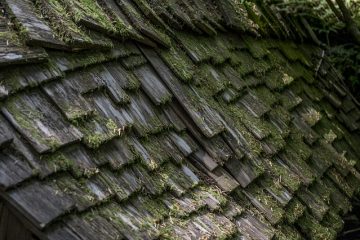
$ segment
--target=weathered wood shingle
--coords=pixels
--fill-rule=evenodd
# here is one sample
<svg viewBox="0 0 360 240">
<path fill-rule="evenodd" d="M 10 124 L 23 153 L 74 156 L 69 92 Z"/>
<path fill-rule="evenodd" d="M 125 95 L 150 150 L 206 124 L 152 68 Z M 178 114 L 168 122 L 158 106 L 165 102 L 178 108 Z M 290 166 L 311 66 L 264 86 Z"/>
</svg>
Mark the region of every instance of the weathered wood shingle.
<svg viewBox="0 0 360 240">
<path fill-rule="evenodd" d="M 234 0 L 208 2 L 204 0 L 182 1 L 112 0 L 87 1 L 83 0 L 21 1 L 5 0 L 0 21 L 0 66 L 0 88 L 0 196 L 19 213 L 40 239 L 213 239 L 233 237 L 237 239 L 314 239 L 320 236 L 334 237 L 342 227 L 340 219 L 351 207 L 351 199 L 359 190 L 359 107 L 327 62 L 323 64 L 320 76 L 315 76 L 311 60 L 318 57 L 316 47 L 299 44 L 287 39 L 289 27 L 266 17 L 257 4 L 250 3 L 246 6 Z M 332 231 L 332 220 L 337 224 Z"/>
</svg>

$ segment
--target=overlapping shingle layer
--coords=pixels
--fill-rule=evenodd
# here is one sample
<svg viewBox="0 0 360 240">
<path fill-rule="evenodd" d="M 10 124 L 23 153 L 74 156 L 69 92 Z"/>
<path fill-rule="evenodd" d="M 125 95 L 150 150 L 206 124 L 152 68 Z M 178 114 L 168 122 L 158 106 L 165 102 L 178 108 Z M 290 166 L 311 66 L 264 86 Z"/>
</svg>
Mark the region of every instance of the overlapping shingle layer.
<svg viewBox="0 0 360 240">
<path fill-rule="evenodd" d="M 255 6 L 242 6 L 235 0 L 212 2 L 198 0 L 170 1 L 118 0 L 78 1 L 62 0 L 5 0 L 1 19 L 0 92 L 1 105 L 0 128 L 0 195 L 25 217 L 41 239 L 148 239 L 152 238 L 185 239 L 229 238 L 240 239 L 333 239 L 342 227 L 341 215 L 351 210 L 350 198 L 358 192 L 360 176 L 358 172 L 360 151 L 359 106 L 343 86 L 335 70 L 322 57 L 322 50 L 311 45 L 296 44 L 289 40 L 277 40 L 267 34 L 283 32 L 292 35 L 289 26 L 265 23 Z"/>
</svg>

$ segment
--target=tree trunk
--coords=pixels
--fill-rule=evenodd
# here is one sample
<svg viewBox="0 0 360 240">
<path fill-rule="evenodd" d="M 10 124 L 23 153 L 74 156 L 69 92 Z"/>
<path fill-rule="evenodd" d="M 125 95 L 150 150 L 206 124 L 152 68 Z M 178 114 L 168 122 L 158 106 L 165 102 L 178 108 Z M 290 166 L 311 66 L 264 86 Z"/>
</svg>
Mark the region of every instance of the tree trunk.
<svg viewBox="0 0 360 240">
<path fill-rule="evenodd" d="M 337 9 L 332 0 L 326 0 L 326 1 L 333 12 L 340 21 L 344 21 L 342 13 Z"/>
<path fill-rule="evenodd" d="M 336 4 L 337 3 L 342 14 L 342 20 L 346 25 L 348 31 L 353 37 L 356 43 L 360 45 L 360 31 L 356 23 L 353 19 L 350 11 L 346 6 L 344 0 L 336 0 Z"/>
</svg>

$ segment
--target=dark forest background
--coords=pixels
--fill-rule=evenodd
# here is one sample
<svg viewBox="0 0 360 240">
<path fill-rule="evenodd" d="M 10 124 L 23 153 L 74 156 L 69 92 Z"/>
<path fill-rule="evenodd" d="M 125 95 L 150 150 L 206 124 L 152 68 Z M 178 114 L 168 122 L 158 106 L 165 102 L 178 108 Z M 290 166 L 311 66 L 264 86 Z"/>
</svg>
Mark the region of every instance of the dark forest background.
<svg viewBox="0 0 360 240">
<path fill-rule="evenodd" d="M 304 29 L 306 29 L 311 40 L 317 44 L 323 46 L 326 50 L 326 56 L 333 62 L 335 67 L 341 72 L 344 77 L 344 81 L 357 99 L 360 100 L 360 13 L 360 0 L 248 0 L 242 2 L 255 4 L 261 8 L 271 9 L 273 13 L 289 16 L 293 19 L 297 19 L 302 24 Z"/>
</svg>

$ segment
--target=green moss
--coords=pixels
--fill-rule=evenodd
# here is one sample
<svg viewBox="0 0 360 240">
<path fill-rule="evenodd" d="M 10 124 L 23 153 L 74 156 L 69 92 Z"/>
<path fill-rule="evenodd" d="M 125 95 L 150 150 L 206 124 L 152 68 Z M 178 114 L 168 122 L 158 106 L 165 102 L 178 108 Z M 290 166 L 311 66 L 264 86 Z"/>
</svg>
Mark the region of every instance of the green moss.
<svg viewBox="0 0 360 240">
<path fill-rule="evenodd" d="M 269 114 L 275 118 L 276 119 L 278 119 L 288 125 L 292 119 L 290 112 L 283 107 L 279 105 L 275 106 L 277 107 L 272 108 Z"/>
<path fill-rule="evenodd" d="M 153 32 L 154 36 L 158 39 L 154 39 L 159 41 L 156 42 L 159 42 L 166 47 L 170 47 L 171 45 L 171 40 L 169 36 L 167 35 L 163 29 L 156 27 L 150 23 L 145 19 L 144 18 L 131 4 L 123 2 L 122 5 L 122 9 L 125 13 L 130 19 L 136 19 L 135 26 L 139 29 L 145 29 L 148 31 Z"/>
<path fill-rule="evenodd" d="M 106 219 L 124 232 L 131 234 L 132 238 L 137 239 L 142 239 L 145 234 L 151 238 L 155 238 L 159 236 L 159 232 L 157 228 L 156 229 L 157 224 L 155 220 L 152 216 L 148 214 L 144 214 L 141 212 L 134 214 L 131 209 L 132 208 L 131 204 L 127 204 L 123 207 L 120 207 L 117 203 L 112 203 L 99 208 L 99 215 L 103 216 Z"/>
<path fill-rule="evenodd" d="M 196 85 L 207 89 L 209 93 L 213 96 L 225 89 L 225 85 L 229 85 L 229 81 L 226 77 L 221 71 L 221 70 L 211 66 L 212 65 L 204 64 L 197 68 L 196 73 L 194 77 Z"/>
<path fill-rule="evenodd" d="M 75 125 L 76 126 L 78 126 L 87 119 L 93 115 L 93 112 L 86 112 L 80 109 L 73 109 L 71 108 L 66 111 L 66 114 L 71 123 Z"/>
<path fill-rule="evenodd" d="M 279 100 L 278 97 L 267 88 L 265 87 L 259 87 L 253 90 L 255 93 L 255 94 L 261 101 L 265 106 L 269 106 L 269 107 L 276 103 Z"/>
<path fill-rule="evenodd" d="M 235 125 L 234 127 L 243 134 L 244 139 L 245 138 L 249 145 L 248 146 L 252 152 L 253 154 L 260 155 L 263 150 L 260 141 L 258 140 L 248 131 L 243 123 L 241 118 L 243 115 L 239 108 L 235 106 L 224 104 L 220 106 L 222 107 L 222 108 L 221 112 L 225 114 L 228 118 L 233 120 Z"/>
<path fill-rule="evenodd" d="M 85 139 L 85 140 L 90 147 L 95 149 L 97 148 L 103 143 L 107 140 L 107 136 L 105 136 L 102 134 L 98 133 L 94 133 L 94 134 L 86 136 Z"/>
<path fill-rule="evenodd" d="M 319 223 L 316 219 L 309 214 L 309 213 L 305 212 L 304 216 L 299 219 L 298 221 L 298 225 L 304 234 L 310 238 L 311 239 L 316 240 L 314 239 L 323 240 L 331 240 L 335 239 L 337 234 L 336 233 L 332 228 L 329 228 L 325 227 Z"/>
<path fill-rule="evenodd" d="M 269 59 L 275 66 L 283 68 L 284 70 L 289 68 L 289 62 L 280 51 L 276 49 L 272 49 L 271 52 L 270 56 L 269 54 L 268 57 Z"/>
<path fill-rule="evenodd" d="M 237 51 L 233 50 L 235 51 L 231 51 L 229 54 L 229 57 L 230 65 L 234 67 L 238 67 L 243 61 L 243 60 L 237 53 Z"/>
<path fill-rule="evenodd" d="M 286 209 L 287 217 L 286 215 L 287 221 L 291 224 L 293 224 L 296 220 L 302 216 L 306 208 L 300 201 L 295 198 L 287 205 Z"/>
<path fill-rule="evenodd" d="M 292 79 L 287 74 L 282 72 L 281 70 L 276 68 L 269 71 L 270 72 L 265 75 L 265 82 L 268 87 L 272 89 L 280 90 L 284 88 L 284 86 Z"/>
<path fill-rule="evenodd" d="M 192 188 L 193 188 L 198 185 L 199 182 L 195 181 L 193 181 L 183 172 L 181 168 L 178 167 L 173 164 L 168 162 L 169 163 L 166 163 L 161 166 L 160 175 L 167 186 L 170 190 L 180 191 L 181 192 L 187 189 Z"/>
<path fill-rule="evenodd" d="M 171 102 L 172 100 L 172 95 L 170 94 L 167 94 L 163 95 L 160 99 L 160 104 L 162 105 L 166 105 L 166 104 Z"/>
<path fill-rule="evenodd" d="M 127 127 L 123 126 L 118 126 L 112 119 L 108 119 L 100 118 L 102 117 L 96 115 L 90 120 L 86 122 L 81 122 L 78 126 L 78 127 L 82 132 L 84 135 L 84 140 L 87 145 L 91 148 L 97 149 L 95 148 L 97 148 L 104 143 L 115 137 L 120 136 L 123 134 Z M 100 131 L 95 129 L 97 129 L 99 124 L 101 125 L 104 124 L 106 128 Z"/>
<path fill-rule="evenodd" d="M 100 51 L 98 50 L 93 50 L 95 51 L 90 51 L 74 52 L 70 53 L 66 52 L 55 51 L 51 52 L 51 56 L 50 57 L 52 62 L 59 62 L 59 60 L 64 61 L 65 58 L 67 64 L 64 66 L 57 66 L 60 68 L 65 68 L 66 71 L 73 70 L 77 68 L 84 68 L 88 66 L 103 62 L 107 60 L 110 60 L 111 55 L 108 55 L 107 52 Z"/>
<path fill-rule="evenodd" d="M 326 203 L 329 203 L 331 199 L 331 194 L 333 190 L 326 185 L 321 179 L 317 179 L 315 183 L 310 186 L 310 191 L 313 193 L 318 195 L 321 199 L 323 201 Z"/>
<path fill-rule="evenodd" d="M 243 39 L 248 49 L 254 58 L 260 59 L 263 58 L 269 54 L 270 54 L 270 51 L 266 48 L 268 48 L 268 45 L 266 40 L 257 40 L 251 37 L 247 36 L 246 35 Z"/>
<path fill-rule="evenodd" d="M 6 41 L 7 45 L 13 45 L 17 46 L 21 45 L 21 42 L 19 38 L 13 31 L 9 30 L 8 31 L 0 32 L 0 38 L 1 40 Z"/>
<path fill-rule="evenodd" d="M 336 169 L 333 168 L 329 170 L 328 169 L 327 174 L 334 182 L 348 197 L 352 197 L 354 192 L 354 189 L 344 178 Z"/>
<path fill-rule="evenodd" d="M 256 71 L 263 72 L 265 72 L 265 69 L 262 69 L 262 62 L 263 64 L 264 60 L 258 60 L 252 57 L 248 52 L 243 51 L 239 51 L 237 52 L 236 53 L 237 57 L 240 59 L 241 63 L 238 67 L 235 68 L 241 76 L 244 76 L 248 74 L 252 73 Z"/>
<path fill-rule="evenodd" d="M 322 117 L 321 113 L 316 110 L 315 109 L 311 107 L 311 108 L 306 109 L 306 112 L 303 112 L 301 115 L 304 119 L 310 126 L 314 126 Z"/>
<path fill-rule="evenodd" d="M 110 19 L 103 11 L 96 1 L 88 0 L 79 0 L 75 2 L 73 1 L 66 0 L 62 0 L 62 1 L 66 6 L 69 11 L 72 12 L 75 22 L 79 22 L 82 20 L 92 19 L 94 21 L 109 32 L 115 32 L 116 30 L 114 26 L 113 27 L 112 22 Z"/>
<path fill-rule="evenodd" d="M 5 13 L 9 13 L 10 17 L 5 14 L 3 14 L 4 22 L 7 25 L 4 25 L 5 29 L 4 28 L 5 31 L 1 33 L 3 37 L 7 40 L 7 44 L 9 45 L 13 45 L 23 47 L 26 45 L 26 41 L 29 37 L 28 33 L 28 29 L 25 27 L 23 23 L 21 23 L 13 13 L 12 9 L 5 4 L 1 6 L 6 8 L 2 11 Z"/>
<path fill-rule="evenodd" d="M 161 226 L 161 239 L 184 239 L 184 237 L 188 236 L 188 232 L 196 226 L 200 227 L 207 222 L 211 223 L 214 228 L 215 229 L 211 229 L 211 232 L 200 232 L 199 239 L 208 239 L 211 235 L 215 239 L 228 239 L 236 233 L 237 231 L 236 225 L 232 223 L 232 222 L 217 215 L 212 213 L 200 213 L 199 215 L 191 217 L 190 219 L 173 218 L 168 221 Z M 204 225 L 204 229 L 209 229 L 208 225 Z M 177 234 L 177 232 L 182 232 L 182 235 Z M 176 228 L 179 231 L 175 231 Z"/>
<path fill-rule="evenodd" d="M 289 225 L 283 225 L 278 228 L 275 235 L 274 240 L 302 240 L 303 238 L 303 237 L 296 229 L 296 228 L 288 226 Z"/>
<path fill-rule="evenodd" d="M 149 153 L 150 157 L 149 159 L 141 159 L 144 163 L 150 170 L 154 170 L 158 168 L 165 162 L 166 162 L 171 159 L 171 153 L 168 152 L 164 149 L 163 144 L 159 138 L 154 136 L 144 141 L 142 141 L 142 144 L 147 151 Z"/>
<path fill-rule="evenodd" d="M 296 45 L 294 43 L 290 42 L 280 42 L 279 41 L 278 46 L 284 55 L 289 59 L 293 61 L 299 60 L 300 61 L 307 66 L 311 66 L 311 63 L 303 53 L 302 53 L 300 49 L 297 49 Z"/>
<path fill-rule="evenodd" d="M 147 138 L 149 135 L 154 134 L 159 134 L 165 131 L 168 127 L 169 126 L 164 125 L 160 119 L 156 116 L 151 116 L 153 117 L 148 118 L 146 123 L 144 124 L 137 121 L 134 122 L 134 126 L 137 131 L 140 135 L 142 137 Z"/>
<path fill-rule="evenodd" d="M 173 45 L 169 50 L 163 50 L 159 49 L 159 51 L 160 55 L 170 68 L 181 80 L 185 82 L 189 82 L 192 80 L 194 73 L 195 66 L 194 65 L 186 54 L 178 47 Z"/>
<path fill-rule="evenodd" d="M 143 65 L 146 64 L 147 60 L 141 55 L 131 55 L 125 58 L 122 58 L 121 61 L 124 67 L 128 70 L 134 70 L 134 69 Z"/>
<path fill-rule="evenodd" d="M 22 99 L 17 97 L 13 97 L 6 102 L 5 107 L 11 114 L 14 118 L 16 122 L 20 125 L 23 130 L 29 132 L 30 136 L 36 140 L 36 141 L 49 147 L 51 151 L 53 151 L 58 148 L 61 144 L 57 138 L 53 137 L 48 137 L 44 136 L 34 123 L 34 121 L 40 120 L 40 121 L 44 119 L 43 113 L 36 109 L 31 109 Z"/>
<path fill-rule="evenodd" d="M 42 160 L 44 160 L 56 171 L 54 172 L 70 170 L 73 167 L 74 163 L 64 155 L 60 152 L 55 152 L 48 155 L 42 156 Z"/>
<path fill-rule="evenodd" d="M 283 133 L 282 133 L 276 128 L 271 124 L 269 122 L 265 122 L 267 123 L 267 128 L 270 134 L 269 138 L 265 140 L 269 143 L 275 147 L 276 151 L 280 151 L 282 149 L 286 146 L 286 139 L 285 139 L 287 132 Z"/>
<path fill-rule="evenodd" d="M 194 190 L 193 195 L 192 197 L 196 199 L 198 201 L 203 201 L 206 203 L 207 198 L 215 199 L 219 204 L 219 209 L 223 207 L 228 203 L 228 199 L 226 195 L 218 188 L 217 187 L 199 186 L 199 192 L 195 191 Z"/>
<path fill-rule="evenodd" d="M 177 32 L 176 35 L 180 40 L 187 52 L 189 56 L 195 57 L 197 62 L 202 62 L 211 61 L 213 64 L 218 65 L 222 64 L 230 57 L 230 52 L 225 43 L 221 39 L 220 37 L 215 38 L 196 36 L 195 35 L 182 32 Z"/>
<path fill-rule="evenodd" d="M 320 101 L 324 96 L 320 89 L 320 88 L 315 87 L 315 86 L 304 83 L 303 84 L 304 91 L 312 100 L 316 101 Z"/>
<path fill-rule="evenodd" d="M 302 98 L 296 95 L 294 97 L 283 94 L 279 95 L 278 96 L 282 106 L 287 109 L 290 110 L 297 106 L 298 105 L 303 101 Z"/>
<path fill-rule="evenodd" d="M 333 229 L 337 232 L 340 232 L 342 229 L 344 225 L 344 221 L 342 220 L 341 216 L 340 216 L 332 210 L 330 210 L 325 216 L 321 224 L 329 228 Z"/>
<path fill-rule="evenodd" d="M 88 42 L 92 41 L 84 31 L 80 28 L 72 21 L 69 13 L 62 3 L 58 0 L 52 0 L 48 1 L 40 0 L 35 0 L 36 5 L 39 15 L 48 20 L 52 29 L 53 29 L 60 39 L 67 43 L 73 43 L 77 37 L 79 37 Z"/>
<path fill-rule="evenodd" d="M 289 140 L 288 138 L 289 149 L 293 157 L 302 161 L 307 161 L 310 157 L 312 153 L 312 151 L 310 147 L 305 143 L 303 139 L 303 135 L 297 130 L 296 131 L 293 127 Z"/>
<path fill-rule="evenodd" d="M 292 76 L 295 79 L 300 79 L 300 78 L 304 79 L 307 83 L 311 84 L 314 83 L 315 80 L 314 75 L 315 74 L 313 70 L 310 70 L 304 67 L 302 64 L 298 63 L 294 63 L 289 67 L 287 69 L 288 74 Z"/>
<path fill-rule="evenodd" d="M 283 185 L 288 188 L 291 192 L 293 192 L 297 191 L 301 184 L 301 179 L 287 168 L 284 166 L 280 165 L 275 162 L 270 162 L 268 167 L 271 175 L 276 179 Z"/>
<path fill-rule="evenodd" d="M 139 89 L 141 84 L 137 77 L 131 72 L 127 72 L 126 76 L 127 80 L 127 83 L 125 87 L 124 88 L 125 90 L 134 91 L 138 90 Z"/>
<path fill-rule="evenodd" d="M 142 206 L 154 217 L 155 221 L 159 221 L 164 220 L 165 217 L 169 216 L 169 211 L 165 205 L 164 205 L 159 197 L 152 198 L 148 197 L 139 197 L 137 199 L 141 205 Z"/>
<path fill-rule="evenodd" d="M 261 139 L 270 135 L 270 125 L 265 121 L 263 119 L 254 117 L 251 113 L 244 110 L 234 105 L 230 105 L 229 108 L 231 112 L 235 115 L 236 113 L 236 117 L 239 118 L 242 123 L 246 126 L 249 131 L 257 134 L 261 136 Z"/>
<path fill-rule="evenodd" d="M 258 186 L 254 183 L 251 184 L 251 185 L 247 187 L 247 190 L 243 193 L 246 195 L 256 208 L 259 208 L 259 211 L 263 212 L 267 219 L 274 224 L 280 221 L 284 215 L 285 214 L 284 210 L 280 207 L 273 197 L 266 192 L 265 192 L 263 188 Z M 261 207 L 255 205 L 261 204 Z"/>
<path fill-rule="evenodd" d="M 331 128 L 328 133 L 324 134 L 323 137 L 326 142 L 326 143 L 330 143 L 331 144 L 337 137 L 337 136 Z"/>
</svg>

